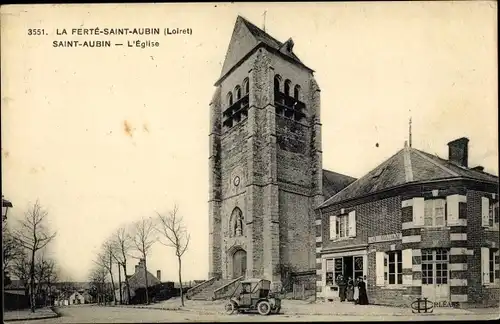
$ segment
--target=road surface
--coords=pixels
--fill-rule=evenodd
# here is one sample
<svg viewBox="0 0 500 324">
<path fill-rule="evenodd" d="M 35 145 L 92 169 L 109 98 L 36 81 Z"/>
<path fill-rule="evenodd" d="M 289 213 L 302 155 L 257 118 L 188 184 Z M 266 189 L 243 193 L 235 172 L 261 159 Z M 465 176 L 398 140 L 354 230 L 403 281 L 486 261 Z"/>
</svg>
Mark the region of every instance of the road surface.
<svg viewBox="0 0 500 324">
<path fill-rule="evenodd" d="M 423 315 L 401 316 L 367 316 L 328 315 L 288 315 L 284 314 L 264 316 L 256 314 L 241 314 L 229 315 L 199 314 L 185 310 L 167 310 L 128 308 L 118 307 L 90 306 L 81 305 L 83 306 L 65 307 L 58 310 L 61 316 L 57 318 L 14 322 L 12 323 L 20 324 L 24 323 L 29 324 L 70 323 L 130 323 L 161 322 L 165 323 L 172 322 L 241 322 L 263 322 L 270 321 L 274 322 L 291 321 L 307 322 L 314 321 L 392 321 L 433 320 L 451 320 L 450 316 L 442 315 Z M 468 320 L 481 320 L 498 318 L 498 315 L 486 314 L 471 314 L 469 315 L 453 316 L 453 320 L 461 319 Z"/>
</svg>

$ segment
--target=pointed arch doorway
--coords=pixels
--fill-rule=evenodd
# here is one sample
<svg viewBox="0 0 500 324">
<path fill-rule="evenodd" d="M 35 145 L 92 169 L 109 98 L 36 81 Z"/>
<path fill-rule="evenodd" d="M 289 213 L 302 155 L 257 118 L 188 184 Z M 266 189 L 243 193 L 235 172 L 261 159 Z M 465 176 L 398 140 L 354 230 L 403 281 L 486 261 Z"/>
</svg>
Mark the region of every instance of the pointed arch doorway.
<svg viewBox="0 0 500 324">
<path fill-rule="evenodd" d="M 242 249 L 236 250 L 233 255 L 233 279 L 235 279 L 241 276 L 245 276 L 246 275 L 247 265 L 247 254 L 245 250 Z"/>
</svg>

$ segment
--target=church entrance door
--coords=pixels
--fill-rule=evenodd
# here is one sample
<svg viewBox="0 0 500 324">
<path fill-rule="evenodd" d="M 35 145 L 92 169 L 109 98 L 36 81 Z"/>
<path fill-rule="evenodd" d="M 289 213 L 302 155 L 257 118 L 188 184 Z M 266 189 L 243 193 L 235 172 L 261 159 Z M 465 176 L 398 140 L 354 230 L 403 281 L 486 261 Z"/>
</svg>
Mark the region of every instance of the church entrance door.
<svg viewBox="0 0 500 324">
<path fill-rule="evenodd" d="M 247 252 L 241 249 L 236 251 L 233 255 L 233 279 L 235 279 L 246 274 L 247 266 Z"/>
</svg>

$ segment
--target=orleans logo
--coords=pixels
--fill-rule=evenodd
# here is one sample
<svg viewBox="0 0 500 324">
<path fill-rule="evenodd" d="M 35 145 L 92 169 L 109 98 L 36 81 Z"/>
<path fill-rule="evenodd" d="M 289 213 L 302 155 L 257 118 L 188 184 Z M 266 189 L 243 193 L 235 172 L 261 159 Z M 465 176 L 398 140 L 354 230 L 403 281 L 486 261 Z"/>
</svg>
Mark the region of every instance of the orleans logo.
<svg viewBox="0 0 500 324">
<path fill-rule="evenodd" d="M 434 303 L 426 298 L 417 298 L 416 300 L 412 302 L 411 306 L 413 314 L 414 313 L 433 313 Z"/>
</svg>

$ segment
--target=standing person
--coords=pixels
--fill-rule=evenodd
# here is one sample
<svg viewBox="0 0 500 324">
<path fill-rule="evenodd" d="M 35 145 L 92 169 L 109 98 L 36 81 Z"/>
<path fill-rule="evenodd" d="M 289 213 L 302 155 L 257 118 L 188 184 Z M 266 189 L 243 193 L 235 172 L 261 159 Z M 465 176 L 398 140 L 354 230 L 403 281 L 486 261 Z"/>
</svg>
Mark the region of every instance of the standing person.
<svg viewBox="0 0 500 324">
<path fill-rule="evenodd" d="M 354 283 L 354 288 L 353 299 L 355 304 L 357 304 L 359 300 L 359 289 L 358 285 L 359 281 L 359 277 L 358 279 L 357 277 Z"/>
<path fill-rule="evenodd" d="M 348 277 L 347 284 L 346 293 L 346 297 L 347 301 L 351 302 L 354 301 L 354 282 L 352 278 L 350 277 Z"/>
<path fill-rule="evenodd" d="M 367 305 L 369 304 L 367 295 L 366 284 L 360 276 L 358 285 L 359 291 L 359 300 L 358 304 L 361 305 Z"/>
<path fill-rule="evenodd" d="M 341 275 L 339 275 L 337 281 L 337 283 L 339 287 L 339 294 L 340 300 L 341 302 L 345 301 L 346 297 L 346 286 L 347 284 L 343 276 Z"/>
</svg>

